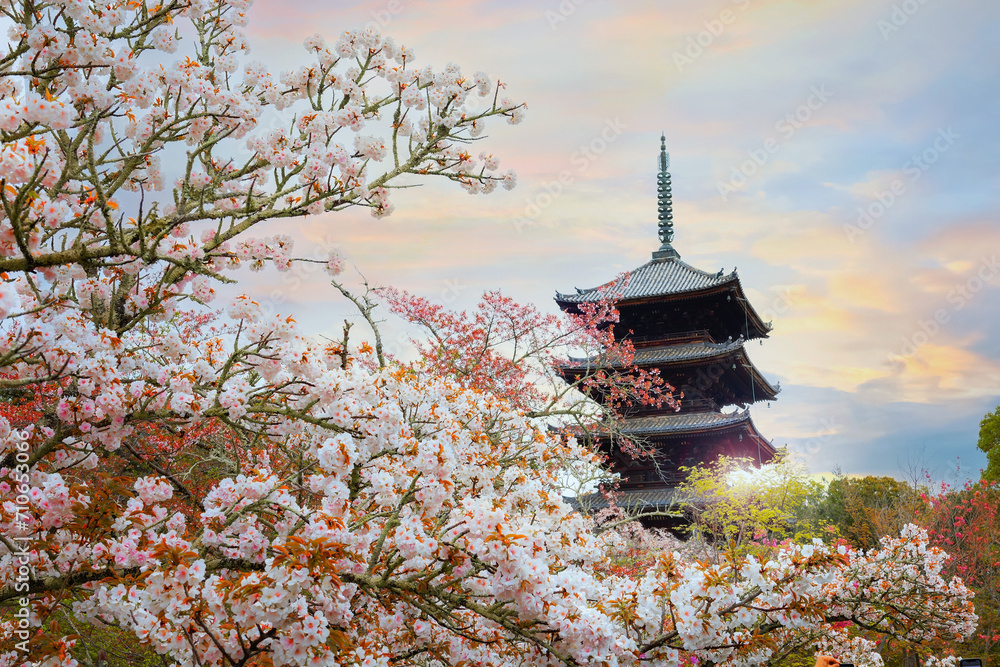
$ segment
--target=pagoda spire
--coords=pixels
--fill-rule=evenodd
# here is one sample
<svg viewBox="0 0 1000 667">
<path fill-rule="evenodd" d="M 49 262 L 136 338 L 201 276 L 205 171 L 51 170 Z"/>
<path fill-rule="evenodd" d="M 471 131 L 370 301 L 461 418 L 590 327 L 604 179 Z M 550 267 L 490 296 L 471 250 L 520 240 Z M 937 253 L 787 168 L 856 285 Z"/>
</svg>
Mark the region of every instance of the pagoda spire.
<svg viewBox="0 0 1000 667">
<path fill-rule="evenodd" d="M 652 253 L 653 259 L 664 259 L 679 258 L 679 254 L 671 245 L 674 233 L 673 226 L 671 177 L 669 171 L 669 155 L 666 151 L 665 140 L 665 135 L 661 133 L 661 144 L 658 162 L 657 188 L 658 208 L 658 233 L 661 244 L 660 248 Z"/>
</svg>

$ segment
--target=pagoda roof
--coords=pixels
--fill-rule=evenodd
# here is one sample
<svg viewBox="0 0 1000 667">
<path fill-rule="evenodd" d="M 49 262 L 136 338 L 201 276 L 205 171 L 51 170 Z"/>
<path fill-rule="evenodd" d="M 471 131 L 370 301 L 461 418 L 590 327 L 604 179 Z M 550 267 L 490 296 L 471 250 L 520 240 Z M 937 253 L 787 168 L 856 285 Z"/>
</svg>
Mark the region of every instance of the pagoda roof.
<svg viewBox="0 0 1000 667">
<path fill-rule="evenodd" d="M 709 341 L 699 341 L 688 343 L 637 348 L 634 354 L 634 364 L 639 365 L 648 365 L 667 362 L 699 361 L 722 355 L 727 355 L 732 352 L 743 348 L 742 338 L 722 343 L 716 343 Z"/>
<path fill-rule="evenodd" d="M 739 280 L 735 270 L 727 274 L 722 272 L 710 273 L 698 269 L 675 257 L 670 258 L 654 259 L 609 283 L 591 289 L 577 289 L 577 294 L 567 294 L 557 293 L 556 301 L 567 304 L 593 302 L 608 298 L 618 303 L 661 296 L 697 292 L 726 285 Z"/>
<path fill-rule="evenodd" d="M 633 361 L 634 365 L 649 365 L 666 362 L 678 362 L 704 359 L 727 353 L 742 347 L 742 341 L 737 340 L 719 344 L 708 341 L 699 341 L 688 343 L 639 348 L 635 349 Z M 604 365 L 605 360 L 599 355 L 591 358 L 570 357 L 567 364 L 562 364 L 561 368 L 569 370 L 586 369 Z M 611 367 L 621 367 L 622 363 L 612 362 Z"/>
<path fill-rule="evenodd" d="M 749 408 L 728 413 L 713 411 L 682 411 L 652 416 L 626 417 L 614 423 L 613 432 L 621 435 L 639 437 L 666 435 L 683 435 L 707 431 L 712 431 L 747 424 L 751 430 L 757 433 L 750 416 Z M 583 433 L 578 428 L 572 426 L 567 428 L 568 432 Z M 606 432 L 602 427 L 597 433 Z"/>
<path fill-rule="evenodd" d="M 672 508 L 671 514 L 680 517 L 684 515 L 678 507 L 679 502 L 685 499 L 674 487 L 658 487 L 643 489 L 622 489 L 616 492 L 615 505 L 634 512 L 661 512 Z M 577 512 L 584 508 L 592 511 L 605 509 L 610 506 L 608 499 L 602 493 L 591 493 L 582 498 L 574 497 L 564 498 Z"/>
<path fill-rule="evenodd" d="M 750 380 L 755 383 L 760 394 L 760 399 L 773 400 L 781 390 L 780 384 L 769 382 L 750 360 L 744 340 L 740 338 L 726 343 L 699 342 L 676 345 L 666 345 L 654 347 L 640 348 L 635 351 L 634 361 L 637 366 L 676 365 L 688 365 L 693 362 L 704 363 L 719 359 L 738 358 L 741 366 L 751 376 Z"/>
<path fill-rule="evenodd" d="M 676 344 L 668 344 L 635 349 L 633 361 L 634 365 L 639 367 L 660 366 L 685 366 L 695 363 L 708 363 L 713 360 L 738 357 L 741 365 L 750 375 L 760 394 L 760 399 L 773 400 L 780 391 L 780 385 L 769 382 L 752 363 L 746 350 L 743 338 L 721 343 L 715 343 L 707 340 Z M 596 368 L 603 364 L 600 356 L 589 359 L 571 358 L 568 363 L 561 366 L 561 370 L 565 374 Z M 614 362 L 612 367 L 619 367 L 622 365 Z"/>
<path fill-rule="evenodd" d="M 747 423 L 753 428 L 749 410 L 738 410 L 731 413 L 724 413 L 711 411 L 703 412 L 682 412 L 657 416 L 637 417 L 625 419 L 617 430 L 624 435 L 635 436 L 676 435 L 709 430 L 714 430 Z"/>
<path fill-rule="evenodd" d="M 677 362 L 699 361 L 737 351 L 744 347 L 741 338 L 723 343 L 715 343 L 708 340 L 636 348 L 634 352 L 633 364 L 638 366 Z M 587 369 L 604 363 L 603 358 L 599 355 L 589 359 L 572 357 L 561 367 L 567 369 Z M 612 363 L 612 367 L 620 367 L 621 363 Z"/>
<path fill-rule="evenodd" d="M 728 413 L 712 411 L 685 411 L 654 416 L 628 417 L 619 422 L 615 430 L 622 436 L 640 438 L 668 438 L 698 435 L 709 435 L 736 428 L 745 430 L 772 456 L 777 452 L 768 440 L 762 436 L 752 421 L 749 408 Z"/>
<path fill-rule="evenodd" d="M 748 339 L 766 337 L 772 326 L 763 321 L 748 300 L 743 290 L 737 271 L 709 273 L 693 267 L 681 260 L 676 253 L 665 257 L 656 257 L 633 271 L 621 275 L 611 282 L 589 289 L 577 289 L 575 294 L 556 293 L 555 299 L 560 308 L 567 311 L 577 310 L 581 304 L 610 300 L 617 306 L 623 315 L 618 326 L 631 330 L 636 314 L 626 315 L 625 308 L 641 308 L 658 303 L 680 303 L 705 299 L 720 298 L 733 303 L 723 305 L 728 314 L 723 317 L 722 328 L 713 334 L 716 340 L 739 331 Z M 690 313 L 703 310 L 694 304 L 684 306 Z M 637 333 L 637 338 L 647 338 L 649 334 Z M 698 326 L 692 328 L 707 329 L 711 327 Z"/>
</svg>

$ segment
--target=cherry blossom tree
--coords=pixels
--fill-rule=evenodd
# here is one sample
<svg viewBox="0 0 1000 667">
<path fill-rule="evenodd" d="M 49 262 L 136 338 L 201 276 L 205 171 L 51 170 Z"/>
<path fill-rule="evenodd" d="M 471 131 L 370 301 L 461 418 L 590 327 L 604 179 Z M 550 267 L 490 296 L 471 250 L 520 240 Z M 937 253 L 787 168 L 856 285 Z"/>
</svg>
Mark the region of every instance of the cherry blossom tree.
<svg viewBox="0 0 1000 667">
<path fill-rule="evenodd" d="M 948 569 L 960 575 L 974 592 L 981 618 L 975 635 L 965 647 L 951 647 L 958 651 L 965 650 L 992 660 L 1000 653 L 1000 511 L 1000 489 L 996 483 L 982 478 L 977 482 L 967 482 L 962 488 L 953 488 L 943 483 L 936 493 L 925 495 L 926 511 L 921 518 L 928 526 L 932 542 L 947 550 L 952 556 Z"/>
<path fill-rule="evenodd" d="M 544 314 L 532 305 L 523 305 L 497 291 L 485 293 L 473 312 L 453 312 L 440 305 L 398 289 L 384 288 L 377 291 L 392 311 L 420 327 L 422 335 L 413 339 L 422 364 L 440 374 L 456 378 L 464 386 L 506 398 L 513 405 L 532 417 L 553 417 L 553 423 L 576 427 L 577 435 L 613 427 L 625 408 L 635 404 L 679 409 L 672 387 L 659 376 L 657 369 L 641 369 L 634 364 L 635 350 L 630 340 L 615 340 L 612 325 L 620 318 L 614 303 L 615 293 L 609 292 L 599 301 L 582 305 L 579 314 Z"/>
<path fill-rule="evenodd" d="M 278 78 L 246 58 L 245 0 L 170 2 L 6 2 L 9 48 L 0 68 L 0 665 L 99 665 L 110 659 L 101 637 L 131 638 L 130 651 L 157 654 L 176 665 L 676 665 L 687 659 L 736 664 L 764 663 L 794 644 L 871 662 L 871 645 L 842 631 L 846 622 L 910 642 L 969 634 L 976 620 L 964 584 L 940 576 L 946 555 L 914 527 L 867 554 L 812 544 L 778 550 L 771 559 L 692 562 L 665 551 L 642 573 L 617 573 L 608 567 L 619 533 L 594 531 L 593 520 L 573 511 L 559 493 L 562 470 L 595 455 L 534 411 L 529 377 L 464 376 L 431 354 L 423 364 L 395 364 L 374 342 L 311 340 L 288 318 L 266 316 L 247 295 L 211 311 L 214 287 L 241 264 L 285 270 L 294 260 L 289 237 L 251 238 L 259 222 L 368 206 L 377 217 L 391 212 L 390 190 L 408 176 L 443 176 L 475 194 L 515 183 L 491 155 L 468 150 L 491 117 L 519 120 L 524 107 L 506 100 L 486 76 L 412 68 L 413 53 L 372 31 L 345 33 L 330 47 L 318 36 L 305 41 L 311 63 Z"/>
</svg>

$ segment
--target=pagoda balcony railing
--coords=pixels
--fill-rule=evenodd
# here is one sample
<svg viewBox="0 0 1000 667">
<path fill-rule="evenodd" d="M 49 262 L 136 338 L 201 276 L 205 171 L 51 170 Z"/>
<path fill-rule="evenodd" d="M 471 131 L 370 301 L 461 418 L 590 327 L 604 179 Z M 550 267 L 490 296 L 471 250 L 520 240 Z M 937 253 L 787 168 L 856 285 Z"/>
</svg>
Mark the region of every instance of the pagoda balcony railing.
<svg viewBox="0 0 1000 667">
<path fill-rule="evenodd" d="M 623 478 L 619 483 L 619 488 L 623 490 L 641 488 L 652 488 L 664 486 L 673 487 L 679 486 L 686 480 L 687 475 L 675 470 L 662 470 L 656 471 L 633 472 L 631 475 L 623 474 Z"/>
<path fill-rule="evenodd" d="M 721 406 L 714 400 L 710 398 L 689 399 L 685 398 L 681 400 L 681 411 L 689 410 L 692 411 L 713 411 L 717 412 L 721 411 Z"/>
<path fill-rule="evenodd" d="M 680 400 L 680 412 L 720 412 L 722 407 L 714 400 L 710 398 L 691 399 L 685 398 Z M 634 416 L 645 416 L 653 414 L 673 413 L 673 409 L 666 407 L 657 407 L 644 404 L 629 404 L 620 409 L 623 414 L 627 417 Z"/>
</svg>

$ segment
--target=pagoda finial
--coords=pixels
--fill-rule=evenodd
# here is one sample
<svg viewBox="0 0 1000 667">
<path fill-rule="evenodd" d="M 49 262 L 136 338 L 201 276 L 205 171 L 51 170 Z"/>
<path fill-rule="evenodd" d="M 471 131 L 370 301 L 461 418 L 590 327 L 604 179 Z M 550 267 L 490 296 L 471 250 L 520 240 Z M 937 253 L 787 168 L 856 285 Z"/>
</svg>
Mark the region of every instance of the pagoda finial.
<svg viewBox="0 0 1000 667">
<path fill-rule="evenodd" d="M 658 162 L 657 188 L 658 206 L 658 233 L 661 246 L 653 255 L 654 259 L 676 258 L 680 256 L 671 245 L 673 238 L 672 189 L 671 178 L 669 172 L 669 155 L 666 151 L 665 135 L 661 133 L 661 144 Z"/>
</svg>

